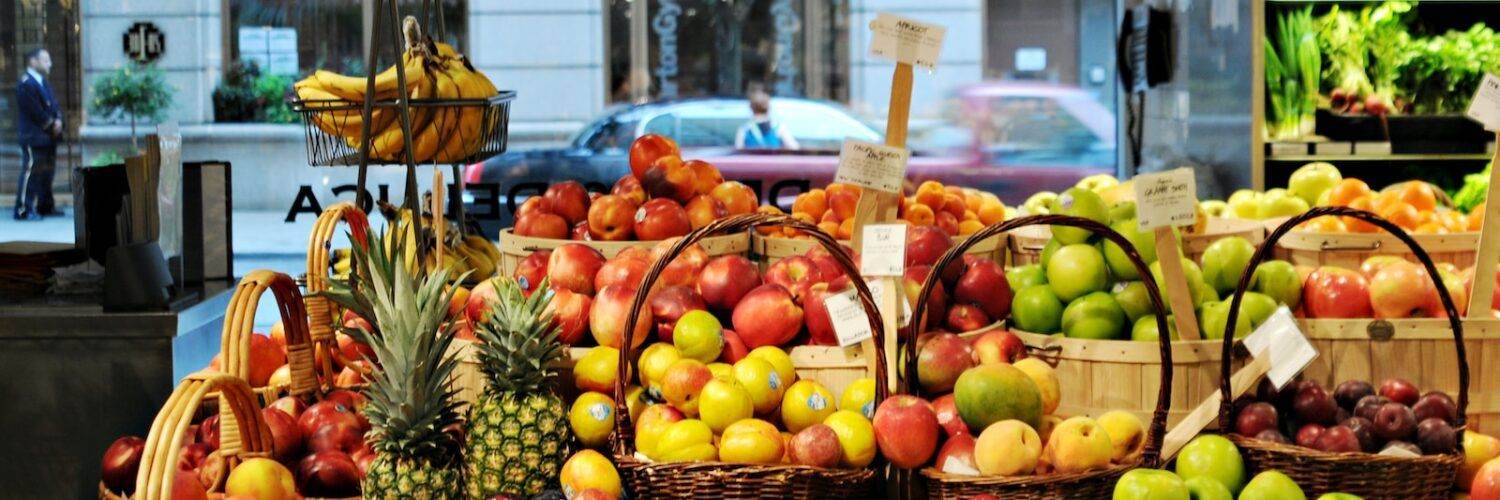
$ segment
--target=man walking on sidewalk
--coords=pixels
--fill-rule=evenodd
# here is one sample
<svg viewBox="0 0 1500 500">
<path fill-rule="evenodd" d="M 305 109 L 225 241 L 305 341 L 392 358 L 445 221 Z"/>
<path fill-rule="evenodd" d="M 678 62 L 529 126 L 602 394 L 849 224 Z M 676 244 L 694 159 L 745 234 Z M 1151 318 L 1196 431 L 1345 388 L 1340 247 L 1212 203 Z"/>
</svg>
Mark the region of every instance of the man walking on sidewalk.
<svg viewBox="0 0 1500 500">
<path fill-rule="evenodd" d="M 61 109 L 46 79 L 52 65 L 49 53 L 44 49 L 37 48 L 25 54 L 27 69 L 17 88 L 17 105 L 19 112 L 17 127 L 21 152 L 21 168 L 13 217 L 18 220 L 39 220 L 42 216 L 58 214 L 53 198 L 52 183 L 55 172 L 56 141 L 62 136 L 63 128 Z"/>
</svg>

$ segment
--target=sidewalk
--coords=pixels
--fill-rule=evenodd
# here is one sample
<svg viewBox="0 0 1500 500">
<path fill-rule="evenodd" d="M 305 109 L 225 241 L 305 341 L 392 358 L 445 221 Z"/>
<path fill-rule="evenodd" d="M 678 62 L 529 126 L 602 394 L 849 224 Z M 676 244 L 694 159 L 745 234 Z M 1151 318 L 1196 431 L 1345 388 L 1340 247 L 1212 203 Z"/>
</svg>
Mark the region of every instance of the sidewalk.
<svg viewBox="0 0 1500 500">
<path fill-rule="evenodd" d="M 233 245 L 236 258 L 236 275 L 252 269 L 267 267 L 292 274 L 305 273 L 305 259 L 309 235 L 316 217 L 303 216 L 291 223 L 284 222 L 285 213 L 264 211 L 237 211 L 232 214 Z M 71 208 L 65 208 L 67 215 L 62 217 L 47 217 L 40 221 L 18 221 L 8 217 L 0 217 L 0 241 L 32 241 L 68 243 L 74 241 L 74 229 Z"/>
</svg>

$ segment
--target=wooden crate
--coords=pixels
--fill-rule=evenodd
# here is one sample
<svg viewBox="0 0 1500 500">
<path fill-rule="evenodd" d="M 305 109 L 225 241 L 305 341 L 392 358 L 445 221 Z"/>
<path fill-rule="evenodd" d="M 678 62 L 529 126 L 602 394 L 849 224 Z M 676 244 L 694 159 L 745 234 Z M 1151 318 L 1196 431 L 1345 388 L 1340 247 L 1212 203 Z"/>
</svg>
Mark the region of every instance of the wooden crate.
<svg viewBox="0 0 1500 500">
<path fill-rule="evenodd" d="M 1374 255 L 1398 255 L 1415 262 L 1415 255 L 1396 237 L 1386 232 L 1370 233 L 1322 233 L 1294 230 L 1289 232 L 1277 242 L 1274 255 L 1279 259 L 1286 260 L 1296 265 L 1313 266 L 1327 265 L 1357 269 L 1364 260 Z M 1467 268 L 1475 263 L 1479 239 L 1479 231 L 1447 234 L 1409 234 L 1436 263 L 1450 263 L 1462 268 Z"/>
<path fill-rule="evenodd" d="M 1058 352 L 1037 354 L 1054 365 L 1061 384 L 1061 396 L 1058 414 L 1065 416 L 1085 415 L 1096 417 L 1110 410 L 1124 410 L 1132 412 L 1148 423 L 1156 406 L 1161 379 L 1159 343 L 1122 340 L 1089 340 L 1014 331 L 1031 348 L 1056 347 Z M 1213 393 L 1219 391 L 1222 343 L 1218 340 L 1172 341 L 1173 372 L 1171 405 L 1168 416 L 1168 427 L 1173 426 Z"/>
<path fill-rule="evenodd" d="M 755 232 L 751 237 L 751 253 L 760 264 L 763 271 L 773 263 L 787 257 L 802 255 L 817 244 L 812 240 L 778 237 L 766 237 Z M 998 262 L 1003 262 L 1004 254 L 1007 244 L 1007 235 L 1001 234 L 975 245 L 966 253 L 973 254 L 983 254 Z M 968 236 L 953 237 L 955 243 L 964 241 Z M 850 241 L 840 241 L 846 245 L 850 245 Z"/>
<path fill-rule="evenodd" d="M 1410 319 L 1388 320 L 1358 319 L 1305 319 L 1299 321 L 1303 332 L 1320 354 L 1302 374 L 1330 388 L 1345 380 L 1359 379 L 1378 384 L 1387 377 L 1407 378 L 1423 391 L 1440 390 L 1456 397 L 1459 389 L 1457 359 L 1452 332 L 1447 319 Z M 1490 434 L 1500 432 L 1500 319 L 1466 319 L 1463 323 L 1470 377 L 1468 418 L 1469 428 Z"/>
<path fill-rule="evenodd" d="M 499 237 L 499 248 L 502 255 L 501 270 L 502 275 L 507 276 L 511 275 L 522 260 L 535 251 L 544 250 L 551 250 L 569 243 L 580 243 L 597 249 L 608 259 L 627 247 L 642 247 L 648 249 L 655 247 L 659 241 L 581 241 L 538 238 L 514 235 L 511 228 L 501 230 Z M 748 233 L 714 236 L 703 239 L 700 244 L 710 257 L 734 254 L 744 255 L 748 253 L 751 245 Z"/>
<path fill-rule="evenodd" d="M 1260 221 L 1220 218 L 1210 218 L 1206 231 L 1198 234 L 1186 234 L 1182 236 L 1183 255 L 1197 262 L 1210 244 L 1225 237 L 1240 236 L 1257 245 L 1264 241 L 1266 234 L 1265 224 Z M 1036 263 L 1040 261 L 1041 252 L 1051 237 L 1050 226 L 1027 226 L 1011 232 L 1010 242 L 1011 264 L 1016 266 Z"/>
</svg>

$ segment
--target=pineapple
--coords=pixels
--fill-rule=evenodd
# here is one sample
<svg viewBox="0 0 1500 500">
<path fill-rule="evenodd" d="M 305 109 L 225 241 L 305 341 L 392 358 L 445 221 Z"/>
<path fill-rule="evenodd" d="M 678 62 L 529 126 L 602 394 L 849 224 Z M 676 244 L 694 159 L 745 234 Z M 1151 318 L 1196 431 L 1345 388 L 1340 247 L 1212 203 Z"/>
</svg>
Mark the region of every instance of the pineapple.
<svg viewBox="0 0 1500 500">
<path fill-rule="evenodd" d="M 467 496 L 472 499 L 487 498 L 497 494 L 531 496 L 557 485 L 571 435 L 563 400 L 554 392 L 551 383 L 556 374 L 556 367 L 565 354 L 564 346 L 558 341 L 559 330 L 546 308 L 552 293 L 536 293 L 527 298 L 514 278 L 496 279 L 498 301 L 491 304 L 493 320 L 477 329 L 479 360 L 488 384 L 484 394 L 469 409 L 466 446 L 468 481 Z M 538 289 L 548 290 L 544 282 Z"/>
<path fill-rule="evenodd" d="M 446 271 L 415 277 L 406 265 L 400 265 L 412 249 L 399 243 L 388 249 L 364 240 L 354 242 L 354 288 L 338 283 L 326 295 L 372 322 L 375 332 L 357 330 L 349 332 L 373 348 L 380 366 L 369 378 L 369 385 L 364 392 L 369 401 L 364 410 L 373 428 L 366 438 L 377 455 L 362 483 L 364 498 L 398 499 L 456 499 L 462 497 L 462 448 L 458 404 L 449 380 L 458 360 L 447 354 L 452 337 L 451 326 L 443 324 L 451 294 Z"/>
</svg>

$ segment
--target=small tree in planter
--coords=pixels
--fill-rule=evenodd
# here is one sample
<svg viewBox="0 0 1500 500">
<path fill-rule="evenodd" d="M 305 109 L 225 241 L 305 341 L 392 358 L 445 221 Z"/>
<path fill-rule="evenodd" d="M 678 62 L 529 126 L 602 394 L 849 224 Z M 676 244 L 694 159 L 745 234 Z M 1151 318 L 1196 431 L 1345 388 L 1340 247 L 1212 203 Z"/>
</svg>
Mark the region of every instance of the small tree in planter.
<svg viewBox="0 0 1500 500">
<path fill-rule="evenodd" d="M 166 110 L 171 106 L 174 90 L 165 83 L 162 72 L 155 67 L 132 64 L 105 75 L 93 85 L 93 99 L 90 106 L 92 112 L 108 120 L 121 115 L 128 118 L 131 128 L 131 148 L 137 150 L 137 121 L 142 118 L 158 122 L 164 119 Z"/>
</svg>

